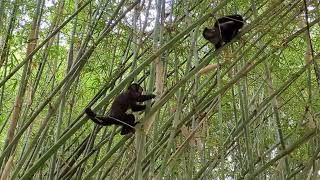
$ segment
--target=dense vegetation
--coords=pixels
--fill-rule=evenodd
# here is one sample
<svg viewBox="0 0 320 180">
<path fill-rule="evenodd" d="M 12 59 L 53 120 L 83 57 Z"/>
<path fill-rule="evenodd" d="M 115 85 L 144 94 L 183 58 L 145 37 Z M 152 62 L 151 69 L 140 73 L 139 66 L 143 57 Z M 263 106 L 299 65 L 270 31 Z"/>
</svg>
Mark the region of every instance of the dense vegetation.
<svg viewBox="0 0 320 180">
<path fill-rule="evenodd" d="M 1 147 L 0 164 L 1 179 L 184 179 L 318 179 L 320 175 L 319 153 L 320 147 L 318 126 L 320 114 L 320 61 L 320 2 L 316 0 L 262 0 L 254 1 L 242 0 L 236 1 L 226 0 L 212 1 L 204 0 L 194 1 L 154 0 L 110 0 L 102 1 L 80 0 L 71 1 L 41 0 L 34 1 L 2 0 L 0 6 L 0 130 Z M 84 113 L 85 107 L 90 107 L 100 114 L 107 114 L 114 97 L 132 82 L 140 83 L 147 93 L 157 94 L 155 101 L 147 103 L 147 111 L 135 114 L 139 122 L 134 135 L 121 136 L 119 126 L 101 127 L 90 121 Z M 217 50 L 201 36 L 204 27 L 212 27 L 216 19 L 222 16 L 235 13 L 244 15 L 246 23 L 237 37 L 230 43 Z"/>
</svg>

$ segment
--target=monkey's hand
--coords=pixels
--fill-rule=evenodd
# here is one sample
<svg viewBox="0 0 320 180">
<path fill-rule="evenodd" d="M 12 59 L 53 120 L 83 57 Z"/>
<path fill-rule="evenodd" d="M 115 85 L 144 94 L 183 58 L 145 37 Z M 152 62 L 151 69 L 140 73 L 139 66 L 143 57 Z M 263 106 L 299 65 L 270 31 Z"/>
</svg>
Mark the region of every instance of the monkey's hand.
<svg viewBox="0 0 320 180">
<path fill-rule="evenodd" d="M 138 121 L 134 123 L 134 126 L 138 124 L 140 124 L 140 122 Z"/>
<path fill-rule="evenodd" d="M 156 97 L 157 96 L 153 94 L 149 94 L 147 95 L 143 95 L 139 96 L 136 100 L 138 102 L 142 102 L 152 99 Z"/>
<path fill-rule="evenodd" d="M 90 117 L 95 117 L 96 115 L 90 108 L 86 108 L 85 111 L 86 114 Z"/>
<path fill-rule="evenodd" d="M 151 94 L 149 95 L 152 99 L 156 97 L 156 95 L 155 94 Z"/>
</svg>

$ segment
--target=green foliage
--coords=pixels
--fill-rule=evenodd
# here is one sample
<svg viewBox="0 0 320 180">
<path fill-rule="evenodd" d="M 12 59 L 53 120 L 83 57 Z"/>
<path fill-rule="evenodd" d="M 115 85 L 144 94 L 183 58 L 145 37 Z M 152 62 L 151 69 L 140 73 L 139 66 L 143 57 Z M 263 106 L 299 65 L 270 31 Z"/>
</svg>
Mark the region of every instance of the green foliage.
<svg viewBox="0 0 320 180">
<path fill-rule="evenodd" d="M 157 178 L 174 179 L 237 179 L 255 177 L 255 179 L 285 179 L 293 175 L 298 179 L 310 172 L 317 179 L 319 142 L 318 132 L 320 101 L 319 87 L 313 63 L 308 63 L 308 58 L 312 58 L 319 64 L 320 35 L 318 1 L 307 1 L 308 28 L 305 24 L 306 14 L 303 1 L 210 1 L 152 1 L 148 10 L 148 1 L 138 2 L 130 1 L 86 1 L 78 1 L 77 8 L 74 1 L 41 1 L 0 1 L 0 8 L 0 53 L 0 139 L 1 143 L 0 170 L 10 166 L 9 177 L 16 179 L 43 179 L 71 179 L 92 178 L 127 179 L 133 177 L 147 179 Z M 133 81 L 139 82 L 147 92 L 157 93 L 156 102 L 149 103 L 145 113 L 134 113 L 141 126 L 153 121 L 148 135 L 137 129 L 137 134 L 130 136 L 121 136 L 116 126 L 98 127 L 84 115 L 84 109 L 88 106 L 103 115 L 107 115 L 112 99 Z M 203 27 L 212 27 L 216 19 L 224 15 L 236 13 L 244 15 L 246 25 L 234 40 L 217 51 L 202 36 Z M 219 67 L 201 75 L 197 72 L 207 65 L 219 63 Z M 28 46 L 33 51 L 32 42 L 36 47 L 45 41 L 32 57 L 28 57 Z M 7 163 L 10 156 L 14 157 L 13 166 Z M 43 13 L 36 14 L 36 8 L 40 5 Z M 60 27 L 52 39 L 46 39 Z M 39 27 L 32 24 L 35 19 L 39 22 Z M 314 52 L 310 56 L 310 41 Z M 187 127 L 187 132 L 181 132 L 181 127 Z M 69 19 L 79 9 L 79 13 Z M 36 38 L 30 40 L 32 33 Z M 294 174 L 299 167 L 303 169 Z M 13 131 L 14 137 L 8 136 Z M 194 135 L 187 139 L 194 130 Z M 163 76 L 163 81 L 157 81 Z"/>
</svg>

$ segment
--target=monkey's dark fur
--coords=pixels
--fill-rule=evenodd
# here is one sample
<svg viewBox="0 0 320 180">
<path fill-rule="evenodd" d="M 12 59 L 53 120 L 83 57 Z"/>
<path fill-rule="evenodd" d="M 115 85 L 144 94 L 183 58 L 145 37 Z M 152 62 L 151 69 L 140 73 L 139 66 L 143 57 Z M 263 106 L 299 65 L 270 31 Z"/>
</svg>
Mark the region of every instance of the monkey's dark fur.
<svg viewBox="0 0 320 180">
<path fill-rule="evenodd" d="M 121 135 L 124 135 L 130 133 L 134 133 L 135 131 L 132 127 L 136 125 L 135 120 L 135 118 L 133 114 L 128 114 L 125 112 L 129 109 L 130 109 L 134 112 L 141 111 L 145 110 L 146 106 L 147 105 L 140 105 L 136 103 L 139 102 L 143 102 L 151 99 L 155 97 L 155 95 L 153 94 L 146 95 L 142 95 L 143 88 L 138 84 L 134 83 L 130 85 L 126 91 L 118 95 L 113 102 L 111 106 L 111 108 L 109 116 L 99 116 L 94 113 L 89 107 L 85 111 L 89 118 L 96 123 L 104 126 L 113 125 L 113 124 L 122 126 Z M 130 125 L 130 126 L 123 124 L 125 123 Z"/>
<path fill-rule="evenodd" d="M 244 23 L 243 17 L 241 15 L 235 14 L 236 15 L 231 15 L 220 18 L 215 22 L 214 26 L 215 27 L 211 29 L 206 27 L 205 28 L 203 32 L 203 37 L 214 45 L 216 49 L 218 49 L 224 44 L 229 42 L 238 34 L 239 30 L 243 27 Z"/>
</svg>

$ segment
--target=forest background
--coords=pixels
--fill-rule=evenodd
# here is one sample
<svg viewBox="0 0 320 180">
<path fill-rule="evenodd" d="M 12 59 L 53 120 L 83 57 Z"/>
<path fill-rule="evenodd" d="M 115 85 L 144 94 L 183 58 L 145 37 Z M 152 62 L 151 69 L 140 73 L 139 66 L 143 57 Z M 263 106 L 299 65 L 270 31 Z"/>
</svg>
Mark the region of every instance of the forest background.
<svg viewBox="0 0 320 180">
<path fill-rule="evenodd" d="M 0 138 L 1 142 L 0 163 L 1 179 L 140 179 L 319 179 L 319 137 L 318 128 L 320 112 L 319 86 L 320 82 L 319 56 L 320 42 L 320 13 L 318 0 L 241 0 L 237 1 L 225 0 L 212 1 L 206 0 L 191 1 L 173 0 L 107 0 L 103 1 L 81 0 L 40 0 L 34 1 L 0 0 Z M 89 120 L 84 113 L 85 107 L 91 107 L 100 114 L 106 114 L 114 97 L 133 81 L 140 83 L 146 93 L 157 94 L 155 101 L 147 103 L 147 110 L 143 113 L 136 113 L 136 117 L 140 122 L 134 135 L 121 136 L 119 126 L 102 127 Z M 230 43 L 216 51 L 202 36 L 203 27 L 212 27 L 217 18 L 232 14 L 241 14 L 245 19 L 245 25 L 238 36 Z"/>
</svg>

